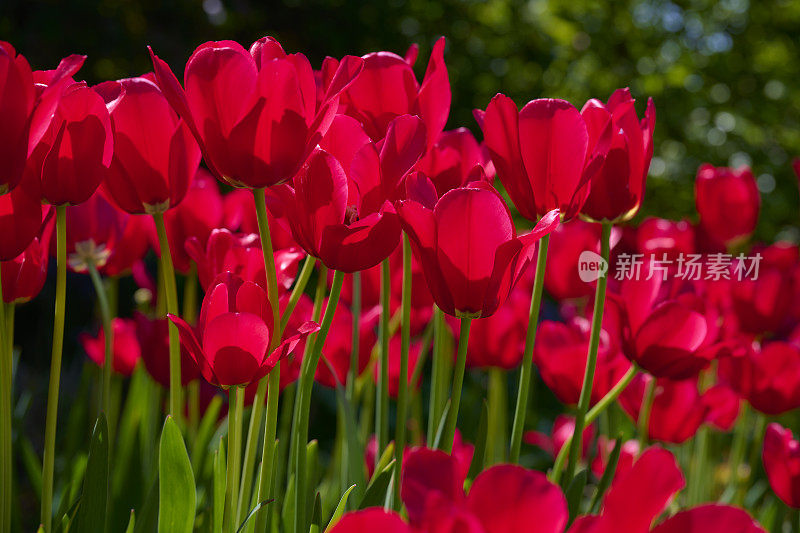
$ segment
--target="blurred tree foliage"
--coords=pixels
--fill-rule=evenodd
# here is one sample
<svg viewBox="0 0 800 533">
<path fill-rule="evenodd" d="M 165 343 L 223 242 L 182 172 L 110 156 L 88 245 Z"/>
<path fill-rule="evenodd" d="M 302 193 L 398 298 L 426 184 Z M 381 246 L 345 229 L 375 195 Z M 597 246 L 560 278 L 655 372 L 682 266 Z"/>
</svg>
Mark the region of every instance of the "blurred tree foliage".
<svg viewBox="0 0 800 533">
<path fill-rule="evenodd" d="M 798 193 L 789 161 L 800 152 L 800 88 L 795 67 L 800 63 L 800 1 L 698 0 L 687 1 L 515 0 L 389 0 L 381 3 L 346 0 L 259 2 L 252 0 L 100 0 L 4 0 L 0 6 L 0 38 L 11 41 L 38 68 L 51 68 L 66 53 L 78 52 L 90 55 L 82 74 L 91 82 L 135 75 L 151 68 L 145 46 L 149 44 L 179 72 L 196 45 L 211 39 L 235 39 L 246 45 L 265 34 L 276 36 L 288 51 L 303 51 L 317 66 L 325 55 L 361 54 L 378 49 L 403 53 L 410 43 L 418 42 L 422 48 L 417 67 L 423 73 L 431 43 L 440 35 L 448 36 L 447 60 L 454 96 L 449 128 L 465 125 L 477 131 L 471 112 L 474 107 L 484 107 L 497 91 L 507 93 L 520 105 L 530 99 L 545 96 L 566 98 L 579 107 L 590 97 L 605 99 L 617 87 L 629 85 L 643 110 L 645 97 L 653 96 L 657 110 L 656 147 L 642 216 L 692 217 L 695 168 L 704 160 L 717 165 L 752 165 L 764 197 L 759 237 L 797 239 Z"/>
</svg>

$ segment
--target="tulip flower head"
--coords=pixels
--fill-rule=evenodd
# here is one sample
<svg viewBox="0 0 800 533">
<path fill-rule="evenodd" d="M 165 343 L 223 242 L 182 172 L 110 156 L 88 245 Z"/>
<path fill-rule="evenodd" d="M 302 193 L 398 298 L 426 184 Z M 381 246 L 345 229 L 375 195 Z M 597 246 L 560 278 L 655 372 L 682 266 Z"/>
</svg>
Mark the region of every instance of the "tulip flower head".
<svg viewBox="0 0 800 533">
<path fill-rule="evenodd" d="M 261 188 L 286 182 L 294 176 L 326 132 L 338 107 L 338 96 L 362 71 L 364 60 L 349 55 L 341 60 L 325 91 L 325 97 L 318 104 L 314 74 L 308 59 L 302 54 L 287 54 L 275 39 L 266 37 L 254 42 L 249 51 L 234 41 L 207 42 L 197 48 L 187 63 L 184 75 L 185 91 L 166 63 L 151 53 L 156 78 L 169 103 L 186 123 L 199 143 L 205 162 L 217 177 L 237 187 Z"/>
<path fill-rule="evenodd" d="M 506 299 L 511 290 L 532 261 L 536 242 L 545 235 L 553 231 L 559 222 L 558 210 L 547 213 L 530 233 L 518 237 L 508 208 L 498 193 L 488 185 L 477 184 L 449 191 L 437 200 L 432 184 L 422 176 L 418 176 L 410 187 L 417 190 L 410 195 L 414 199 L 397 202 L 397 208 L 403 227 L 408 234 L 415 254 L 421 263 L 427 284 L 436 304 L 446 313 L 458 317 L 480 318 L 492 315 Z"/>
<path fill-rule="evenodd" d="M 87 201 L 107 175 L 114 151 L 114 144 L 109 113 L 101 96 L 84 82 L 75 82 L 69 77 L 57 80 L 58 76 L 42 73 L 39 78 L 49 79 L 32 116 L 29 143 L 28 169 L 40 181 L 43 200 L 53 205 L 77 205 Z"/>
<path fill-rule="evenodd" d="M 115 373 L 125 376 L 131 376 L 141 356 L 141 350 L 136 333 L 136 322 L 131 319 L 115 318 L 112 320 L 113 336 L 112 367 Z M 82 334 L 79 339 L 86 353 L 92 361 L 101 367 L 105 364 L 105 355 L 104 351 L 105 333 L 101 328 L 97 337 L 86 334 Z"/>
<path fill-rule="evenodd" d="M 385 137 L 392 121 L 402 115 L 410 114 L 419 116 L 426 126 L 428 146 L 435 144 L 447 121 L 451 100 L 450 84 L 444 58 L 445 38 L 441 37 L 434 44 L 422 84 L 418 82 L 412 68 L 416 57 L 415 50 L 404 58 L 390 52 L 375 52 L 363 56 L 364 69 L 346 91 L 342 100 L 345 112 L 361 122 L 370 138 L 377 141 Z"/>
<path fill-rule="evenodd" d="M 156 84 L 148 77 L 138 77 L 100 84 L 97 89 L 105 101 L 110 113 L 115 146 L 114 155 L 104 188 L 108 194 L 121 209 L 132 214 L 161 214 L 182 201 L 197 170 L 200 159 L 200 152 L 186 124 L 172 109 Z"/>
<path fill-rule="evenodd" d="M 0 114 L 3 118 L 3 127 L 0 131 L 0 196 L 15 188 L 22 178 L 27 158 L 29 122 L 36 96 L 31 68 L 24 56 L 18 54 L 10 43 L 0 41 L 0 79 L 5 80 L 0 89 Z"/>
<path fill-rule="evenodd" d="M 635 102 L 628 88 L 615 90 L 606 104 L 594 99 L 587 101 L 581 112 L 590 131 L 602 130 L 610 122 L 612 126 L 612 135 L 608 153 L 600 168 L 592 178 L 589 194 L 581 210 L 582 215 L 591 220 L 619 222 L 631 219 L 638 211 L 644 196 L 646 179 L 653 153 L 653 135 L 655 124 L 655 108 L 652 98 L 648 99 L 644 117 L 640 121 L 633 106 Z"/>
<path fill-rule="evenodd" d="M 559 209 L 565 221 L 577 215 L 586 200 L 590 181 L 602 166 L 608 152 L 612 134 L 611 120 L 607 119 L 605 124 L 591 124 L 567 101 L 556 99 L 541 99 L 530 101 L 519 112 L 515 103 L 505 95 L 499 94 L 492 99 L 485 111 L 475 110 L 475 116 L 484 133 L 485 141 L 498 175 L 517 209 L 525 218 L 534 221 L 555 209 Z"/>
<path fill-rule="evenodd" d="M 284 184 L 274 190 L 282 200 L 286 216 L 295 239 L 309 254 L 319 258 L 329 268 L 348 273 L 364 270 L 373 267 L 389 256 L 400 243 L 400 223 L 391 202 L 402 197 L 406 175 L 425 150 L 425 126 L 419 118 L 404 114 L 391 122 L 387 136 L 378 143 L 373 143 L 365 137 L 361 148 L 330 142 L 325 145 L 339 156 L 321 149 L 315 151 L 294 179 L 294 188 Z M 343 117 L 336 122 L 336 131 L 359 131 L 350 117 Z"/>
<path fill-rule="evenodd" d="M 760 198 L 754 175 L 748 166 L 736 169 L 717 167 L 705 163 L 699 167 L 695 184 L 696 205 L 700 218 L 700 223 L 712 238 L 727 245 L 743 240 L 755 230 L 759 214 Z"/>
<path fill-rule="evenodd" d="M 274 322 L 265 290 L 255 283 L 246 281 L 228 272 L 220 275 L 209 287 L 204 299 L 196 331 L 180 317 L 169 315 L 169 319 L 179 328 L 181 344 L 185 346 L 198 365 L 204 378 L 213 385 L 223 388 L 238 385 L 245 385 L 257 381 L 269 373 L 276 364 L 293 350 L 301 339 L 319 329 L 319 325 L 308 321 L 287 338 L 272 352 L 268 351 L 272 333 L 268 327 Z"/>
<path fill-rule="evenodd" d="M 767 428 L 764 437 L 762 456 L 764 467 L 772 489 L 784 503 L 794 508 L 800 508 L 800 443 L 794 438 L 791 430 L 783 427 L 776 423 L 771 423 Z"/>
</svg>

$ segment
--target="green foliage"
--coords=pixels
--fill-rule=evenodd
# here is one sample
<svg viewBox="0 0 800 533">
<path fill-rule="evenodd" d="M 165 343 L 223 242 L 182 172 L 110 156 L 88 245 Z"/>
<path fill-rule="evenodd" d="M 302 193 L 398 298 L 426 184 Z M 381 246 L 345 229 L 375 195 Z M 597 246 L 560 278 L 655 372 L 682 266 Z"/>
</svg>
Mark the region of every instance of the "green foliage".
<svg viewBox="0 0 800 533">
<path fill-rule="evenodd" d="M 159 448 L 159 502 L 158 531 L 164 533 L 173 533 L 192 532 L 194 527 L 196 497 L 195 490 L 195 479 L 180 429 L 172 417 L 168 415 L 163 428 Z"/>
</svg>

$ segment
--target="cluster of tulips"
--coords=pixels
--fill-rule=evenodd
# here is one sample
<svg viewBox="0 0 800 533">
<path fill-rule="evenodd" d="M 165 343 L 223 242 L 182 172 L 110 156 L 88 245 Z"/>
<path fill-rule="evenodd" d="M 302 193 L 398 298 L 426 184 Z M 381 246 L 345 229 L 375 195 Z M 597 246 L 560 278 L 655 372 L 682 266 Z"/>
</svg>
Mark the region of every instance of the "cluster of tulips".
<svg viewBox="0 0 800 533">
<path fill-rule="evenodd" d="M 274 38 L 262 38 L 247 49 L 230 40 L 199 45 L 187 62 L 182 83 L 151 49 L 153 73 L 92 86 L 76 80 L 85 57 L 70 55 L 53 70 L 34 71 L 10 44 L 0 42 L 0 441 L 0 532 L 19 524 L 13 414 L 14 311 L 42 290 L 51 254 L 57 264 L 53 345 L 41 467 L 31 448 L 25 461 L 41 491 L 41 532 L 123 530 L 109 518 L 125 492 L 127 466 L 137 440 L 149 495 L 131 514 L 127 531 L 359 532 L 754 533 L 782 525 L 800 505 L 800 445 L 788 430 L 768 419 L 800 408 L 800 256 L 796 244 L 750 244 L 761 202 L 752 171 L 702 165 L 696 179 L 697 222 L 648 218 L 636 227 L 627 223 L 640 209 L 653 150 L 654 103 L 638 111 L 628 88 L 578 108 L 560 99 L 534 99 L 521 108 L 501 93 L 474 114 L 484 142 L 465 128 L 444 131 L 452 101 L 442 38 L 435 43 L 421 82 L 413 71 L 419 49 L 326 59 L 316 71 L 302 53 L 288 54 Z M 68 271 L 89 275 L 96 293 L 100 334 L 83 333 L 80 344 L 96 367 L 95 423 L 83 471 L 59 477 L 55 464 Z M 567 408 L 546 433 L 529 404 L 538 380 Z M 134 316 L 120 317 L 118 279 L 131 274 L 137 285 Z M 335 411 L 333 448 L 321 450 L 310 422 Z M 483 404 L 460 410 L 466 374 L 468 387 L 486 387 Z M 558 320 L 539 320 L 544 290 L 557 303 Z M 598 274 L 588 281 L 582 274 L 587 251 Z M 548 472 L 528 469 L 539 447 Z M 690 276 L 686 257 L 703 257 Z M 146 258 L 151 248 L 159 258 L 157 271 Z M 311 398 L 336 404 L 325 412 Z M 758 480 L 762 459 L 769 485 Z M 157 419 L 161 432 L 146 430 Z"/>
</svg>

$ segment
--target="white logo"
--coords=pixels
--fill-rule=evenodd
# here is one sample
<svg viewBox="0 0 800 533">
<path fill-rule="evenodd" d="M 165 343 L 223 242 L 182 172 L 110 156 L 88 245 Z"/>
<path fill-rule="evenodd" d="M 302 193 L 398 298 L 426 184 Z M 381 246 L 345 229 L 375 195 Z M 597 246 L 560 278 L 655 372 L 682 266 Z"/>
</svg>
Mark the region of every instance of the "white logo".
<svg viewBox="0 0 800 533">
<path fill-rule="evenodd" d="M 582 281 L 588 283 L 592 282 L 604 276 L 608 270 L 608 263 L 603 257 L 592 251 L 586 250 L 581 253 L 579 257 L 578 266 L 579 276 Z"/>
</svg>

